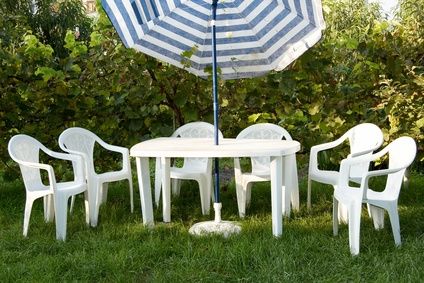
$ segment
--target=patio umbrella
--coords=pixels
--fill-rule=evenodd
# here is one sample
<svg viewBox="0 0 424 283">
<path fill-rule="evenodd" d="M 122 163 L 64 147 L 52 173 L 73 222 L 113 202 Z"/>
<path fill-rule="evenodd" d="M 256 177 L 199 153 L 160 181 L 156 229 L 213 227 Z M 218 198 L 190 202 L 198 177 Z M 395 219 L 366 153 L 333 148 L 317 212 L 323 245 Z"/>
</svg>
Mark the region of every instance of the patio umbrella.
<svg viewBox="0 0 424 283">
<path fill-rule="evenodd" d="M 217 75 L 219 66 L 221 79 L 249 78 L 263 75 L 272 70 L 282 70 L 302 54 L 320 39 L 324 23 L 321 4 L 321 0 L 102 0 L 103 6 L 126 47 L 135 49 L 163 61 L 184 69 L 200 77 L 208 77 L 207 67 L 212 66 L 214 122 L 215 128 L 215 144 L 218 145 L 218 100 Z M 218 159 L 215 159 L 215 207 L 220 207 L 219 184 Z M 215 223 L 227 223 L 220 221 L 220 212 L 215 211 Z M 182 56 L 187 51 L 192 51 L 190 57 Z"/>
</svg>

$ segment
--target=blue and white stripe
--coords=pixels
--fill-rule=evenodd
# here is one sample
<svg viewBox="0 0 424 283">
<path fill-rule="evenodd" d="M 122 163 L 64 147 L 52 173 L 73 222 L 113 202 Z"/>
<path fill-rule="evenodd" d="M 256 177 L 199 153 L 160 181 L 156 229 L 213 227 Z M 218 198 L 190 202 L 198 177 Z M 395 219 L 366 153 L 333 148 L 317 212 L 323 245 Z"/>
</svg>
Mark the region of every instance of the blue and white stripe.
<svg viewBox="0 0 424 283">
<path fill-rule="evenodd" d="M 216 25 L 217 59 L 221 79 L 243 78 L 263 75 L 271 70 L 281 70 L 296 59 L 321 38 L 322 30 L 325 26 L 322 13 L 321 0 L 218 0 Z M 125 45 L 135 49 L 176 66 L 183 68 L 201 77 L 208 77 L 204 70 L 212 64 L 211 51 L 211 0 L 101 0 L 104 8 Z M 181 53 L 193 49 L 197 51 L 189 58 L 184 58 Z M 190 67 L 184 67 L 182 60 L 190 62 Z"/>
</svg>

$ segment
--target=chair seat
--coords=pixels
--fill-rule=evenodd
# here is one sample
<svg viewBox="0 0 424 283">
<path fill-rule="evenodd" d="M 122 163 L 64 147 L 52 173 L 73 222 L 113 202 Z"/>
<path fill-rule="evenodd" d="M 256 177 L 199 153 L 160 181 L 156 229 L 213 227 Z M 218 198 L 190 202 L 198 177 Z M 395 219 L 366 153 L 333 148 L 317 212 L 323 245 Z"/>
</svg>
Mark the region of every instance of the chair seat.
<svg viewBox="0 0 424 283">
<path fill-rule="evenodd" d="M 204 174 L 208 174 L 208 172 L 203 171 L 205 170 L 191 168 L 188 170 L 184 168 L 175 167 L 171 167 L 170 172 L 171 178 L 186 179 L 191 179 L 200 174 L 200 175 Z"/>
<path fill-rule="evenodd" d="M 270 174 L 259 174 L 251 172 L 249 173 L 243 173 L 243 178 L 244 182 L 255 182 L 270 181 Z"/>
<path fill-rule="evenodd" d="M 73 181 L 68 181 L 70 182 L 65 182 L 57 183 L 57 190 L 60 191 L 64 192 L 65 191 L 70 192 L 74 193 L 73 194 L 82 192 L 86 190 L 86 184 Z"/>
<path fill-rule="evenodd" d="M 387 191 L 379 192 L 368 189 L 366 193 L 366 197 L 364 199 L 365 202 L 373 203 L 375 201 L 392 201 L 396 200 L 396 197 L 392 194 L 388 193 Z"/>
<path fill-rule="evenodd" d="M 246 174 L 250 174 L 263 177 L 264 178 L 270 178 L 270 169 L 268 168 L 264 169 L 259 169 L 261 170 L 256 169 L 254 170 L 250 173 L 243 173 Z"/>
<path fill-rule="evenodd" d="M 120 170 L 122 171 L 118 171 L 106 172 L 100 174 L 96 174 L 96 176 L 100 181 L 105 182 L 117 181 L 129 179 L 128 178 L 130 174 L 128 172 L 124 171 Z"/>
<path fill-rule="evenodd" d="M 348 191 L 341 190 L 336 188 L 336 189 L 334 192 L 334 197 L 338 199 L 341 202 L 345 204 L 349 203 L 353 200 L 356 200 L 361 201 L 363 192 L 359 188 L 355 189 L 356 190 L 351 189 L 347 192 Z"/>
<path fill-rule="evenodd" d="M 339 172 L 335 171 L 323 170 L 318 170 L 318 172 L 313 171 L 313 172 L 310 173 L 310 179 L 318 182 L 327 184 L 332 185 L 336 185 L 339 177 Z"/>
</svg>

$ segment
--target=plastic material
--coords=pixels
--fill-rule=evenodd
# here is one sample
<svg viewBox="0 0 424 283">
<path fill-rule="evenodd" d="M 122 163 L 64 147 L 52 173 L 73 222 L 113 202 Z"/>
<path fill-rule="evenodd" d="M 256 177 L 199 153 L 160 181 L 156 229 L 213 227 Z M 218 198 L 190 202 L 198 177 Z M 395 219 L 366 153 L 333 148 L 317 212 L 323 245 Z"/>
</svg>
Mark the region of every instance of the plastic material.
<svg viewBox="0 0 424 283">
<path fill-rule="evenodd" d="M 399 218 L 398 214 L 397 205 L 399 195 L 406 168 L 413 162 L 416 154 L 416 145 L 414 140 L 409 137 L 400 137 L 376 154 L 365 156 L 361 156 L 345 159 L 341 162 L 340 175 L 337 185 L 334 192 L 333 215 L 333 229 L 334 235 L 338 235 L 338 207 L 341 203 L 346 206 L 348 211 L 349 239 L 349 244 L 352 255 L 359 254 L 361 211 L 362 203 L 367 203 L 370 208 L 369 210 L 373 220 L 375 229 L 382 229 L 384 226 L 384 209 L 388 212 L 392 228 L 395 244 L 400 246 L 401 242 Z M 350 175 L 350 171 L 357 166 L 362 166 L 365 164 L 366 168 L 366 172 L 360 182 L 360 187 L 353 187 L 349 185 Z M 377 170 L 368 172 L 368 165 L 370 161 L 380 160 L 384 155 L 388 155 L 388 169 Z M 384 190 L 374 191 L 369 186 L 369 179 L 378 176 L 387 176 L 386 182 Z"/>
<path fill-rule="evenodd" d="M 335 171 L 321 170 L 318 167 L 318 153 L 322 151 L 332 149 L 340 145 L 347 140 L 349 141 L 350 149 L 351 152 L 347 158 L 363 155 L 371 155 L 373 151 L 379 148 L 383 142 L 383 133 L 379 127 L 370 123 L 364 123 L 356 126 L 347 131 L 346 133 L 336 140 L 328 143 L 312 146 L 310 153 L 307 196 L 307 208 L 311 209 L 311 181 L 314 181 L 335 186 L 336 186 L 340 172 Z M 369 162 L 366 163 L 358 164 L 350 169 L 350 180 L 359 183 L 362 175 L 367 172 L 369 166 Z M 347 218 L 347 216 L 344 209 L 341 209 L 340 221 L 345 222 Z"/>
<path fill-rule="evenodd" d="M 222 203 L 214 203 L 215 219 L 214 221 L 207 221 L 194 224 L 189 230 L 189 234 L 200 236 L 206 236 L 212 234 L 216 234 L 221 235 L 226 238 L 234 234 L 240 233 L 241 229 L 240 225 L 236 223 L 229 221 L 222 221 L 221 217 L 221 213 Z"/>
<path fill-rule="evenodd" d="M 149 157 L 159 157 L 163 160 L 162 175 L 162 184 L 163 222 L 171 222 L 171 216 L 170 159 L 175 157 L 182 158 L 191 157 L 214 158 L 257 157 L 270 156 L 271 192 L 272 232 L 274 236 L 278 237 L 282 235 L 282 200 L 285 201 L 284 207 L 290 207 L 290 195 L 286 193 L 290 190 L 284 190 L 285 197 L 283 197 L 281 187 L 284 185 L 289 186 L 293 184 L 283 183 L 282 172 L 286 175 L 291 175 L 286 169 L 291 167 L 289 161 L 288 156 L 296 154 L 300 149 L 300 143 L 296 141 L 276 140 L 266 140 L 244 139 L 238 140 L 225 138 L 221 140 L 219 146 L 215 145 L 212 138 L 180 138 L 170 137 L 166 138 L 158 138 L 141 142 L 133 146 L 130 151 L 131 156 L 136 157 L 137 173 L 139 184 L 143 223 L 150 226 L 154 224 L 153 209 L 149 172 Z"/>
<path fill-rule="evenodd" d="M 56 227 L 56 238 L 59 240 L 66 240 L 67 213 L 68 197 L 81 193 L 86 192 L 87 186 L 84 178 L 83 161 L 81 157 L 77 155 L 54 152 L 48 149 L 35 139 L 29 136 L 20 134 L 13 137 L 9 140 L 8 150 L 11 158 L 19 164 L 26 191 L 26 199 L 24 215 L 23 235 L 27 236 L 29 226 L 29 222 L 33 203 L 36 199 L 43 197 L 44 205 L 44 216 L 46 221 L 52 221 L 55 217 Z M 39 159 L 40 151 L 41 151 L 53 158 L 72 161 L 74 172 L 74 180 L 67 182 L 56 182 L 55 173 L 51 165 L 40 163 Z M 48 177 L 48 185 L 44 184 L 41 177 L 41 170 L 47 171 Z M 88 202 L 85 203 L 86 213 L 86 221 L 88 225 Z"/>
<path fill-rule="evenodd" d="M 246 206 L 250 205 L 252 183 L 257 182 L 270 181 L 270 163 L 271 159 L 268 155 L 263 157 L 250 157 L 252 171 L 243 173 L 240 164 L 240 159 L 235 157 L 234 161 L 235 177 L 237 200 L 239 212 L 239 216 L 243 218 L 245 215 Z M 287 140 L 291 142 L 292 138 L 288 132 L 283 128 L 277 125 L 268 123 L 260 123 L 248 127 L 239 133 L 236 139 L 262 139 Z M 297 168 L 295 153 L 286 157 L 290 159 L 290 168 L 284 168 L 286 169 L 290 169 L 290 173 L 285 176 L 289 184 L 296 184 L 293 186 L 286 186 L 291 190 L 290 194 L 291 198 L 291 203 L 294 209 L 299 210 L 299 198 Z M 290 214 L 290 207 L 283 207 L 283 214 Z M 282 189 L 283 191 L 287 188 L 283 185 Z"/>
<path fill-rule="evenodd" d="M 133 198 L 133 189 L 129 151 L 127 148 L 107 144 L 96 135 L 88 130 L 77 127 L 66 129 L 59 137 L 59 145 L 61 149 L 67 152 L 77 154 L 83 157 L 85 165 L 86 177 L 88 185 L 88 193 L 90 216 L 90 225 L 93 227 L 97 226 L 98 220 L 99 208 L 101 203 L 106 201 L 107 192 L 108 188 L 107 184 L 114 181 L 127 180 L 129 181 L 129 185 L 131 208 L 132 213 L 134 209 Z M 96 173 L 94 166 L 93 154 L 94 146 L 96 142 L 105 149 L 122 154 L 122 169 L 118 171 L 105 172 L 101 173 Z"/>
<path fill-rule="evenodd" d="M 170 172 L 172 191 L 174 195 L 179 195 L 181 183 L 180 180 L 194 180 L 198 182 L 201 201 L 202 212 L 204 215 L 209 214 L 212 188 L 212 158 L 184 158 L 184 162 L 182 167 L 171 167 Z M 179 128 L 173 133 L 172 137 L 189 138 L 210 138 L 214 137 L 214 125 L 204 122 L 193 122 L 184 125 Z M 160 198 L 162 181 L 161 180 L 161 162 L 160 158 L 156 158 L 155 177 L 155 202 L 158 207 Z M 219 132 L 219 139 L 223 138 L 222 132 Z"/>
</svg>

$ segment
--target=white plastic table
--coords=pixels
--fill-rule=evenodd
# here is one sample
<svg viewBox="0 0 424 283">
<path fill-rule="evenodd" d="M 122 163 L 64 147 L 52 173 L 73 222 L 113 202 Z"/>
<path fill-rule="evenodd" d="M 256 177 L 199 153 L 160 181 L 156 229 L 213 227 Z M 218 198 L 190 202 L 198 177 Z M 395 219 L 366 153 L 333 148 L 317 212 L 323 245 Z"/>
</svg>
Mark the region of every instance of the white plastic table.
<svg viewBox="0 0 424 283">
<path fill-rule="evenodd" d="M 140 194 L 143 222 L 146 225 L 154 225 L 151 185 L 150 184 L 149 157 L 160 157 L 162 165 L 162 180 L 163 222 L 171 222 L 170 205 L 171 201 L 170 176 L 170 158 L 198 157 L 219 158 L 226 157 L 248 157 L 271 156 L 271 166 L 270 170 L 271 180 L 272 230 L 274 236 L 281 236 L 282 232 L 282 214 L 289 215 L 290 211 L 290 196 L 293 191 L 297 196 L 297 204 L 299 199 L 298 192 L 298 182 L 297 178 L 291 178 L 293 171 L 298 169 L 290 167 L 290 158 L 295 158 L 295 153 L 300 150 L 300 143 L 296 141 L 277 140 L 249 139 L 235 140 L 237 139 L 221 139 L 218 145 L 214 145 L 213 139 L 209 138 L 182 138 L 168 137 L 148 140 L 134 145 L 130 150 L 130 155 L 136 158 L 137 172 Z M 282 196 L 282 189 L 283 181 L 286 188 Z"/>
</svg>

